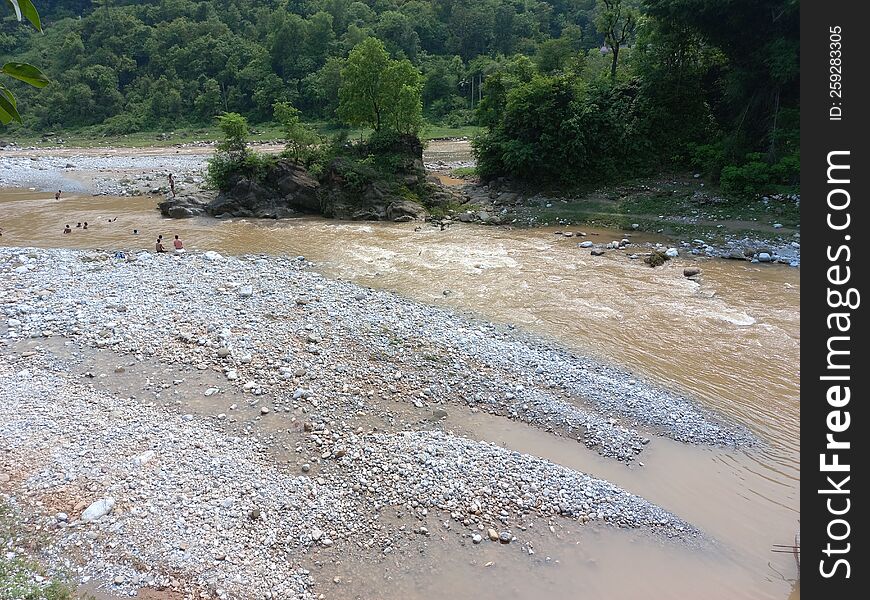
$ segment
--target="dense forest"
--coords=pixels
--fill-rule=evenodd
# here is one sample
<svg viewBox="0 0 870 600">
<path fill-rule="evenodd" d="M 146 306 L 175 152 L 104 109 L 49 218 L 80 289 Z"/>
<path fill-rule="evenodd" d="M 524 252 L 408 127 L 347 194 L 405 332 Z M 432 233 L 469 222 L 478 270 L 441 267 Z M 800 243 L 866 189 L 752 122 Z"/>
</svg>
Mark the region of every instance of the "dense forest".
<svg viewBox="0 0 870 600">
<path fill-rule="evenodd" d="M 380 39 L 392 59 L 406 59 L 419 71 L 424 115 L 431 123 L 483 126 L 476 144 L 482 176 L 506 175 L 565 183 L 610 180 L 680 168 L 698 169 L 735 193 L 765 191 L 796 186 L 798 157 L 798 0 L 207 0 L 37 0 L 44 27 L 42 35 L 8 17 L 0 28 L 0 56 L 39 65 L 53 81 L 43 90 L 14 85 L 26 131 L 91 127 L 109 135 L 209 123 L 224 112 L 240 113 L 253 123 L 273 121 L 275 103 L 290 103 L 306 120 L 336 121 L 343 68 L 352 49 L 370 36 Z"/>
</svg>

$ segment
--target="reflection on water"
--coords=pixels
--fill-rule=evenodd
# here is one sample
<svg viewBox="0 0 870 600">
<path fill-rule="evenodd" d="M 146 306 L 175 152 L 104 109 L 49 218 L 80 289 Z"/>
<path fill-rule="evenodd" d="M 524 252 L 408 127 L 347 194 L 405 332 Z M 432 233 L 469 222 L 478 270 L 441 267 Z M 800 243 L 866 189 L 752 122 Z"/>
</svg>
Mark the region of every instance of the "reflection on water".
<svg viewBox="0 0 870 600">
<path fill-rule="evenodd" d="M 561 566 L 553 566 L 554 597 L 623 597 L 788 598 L 797 572 L 792 557 L 770 553 L 771 545 L 792 540 L 799 516 L 799 271 L 788 267 L 682 257 L 654 270 L 616 250 L 596 258 L 577 248 L 578 239 L 554 235 L 553 229 L 513 230 L 456 225 L 442 232 L 428 226 L 414 232 L 414 224 L 344 223 L 312 218 L 282 221 L 220 222 L 211 219 L 165 220 L 154 210 L 158 199 L 69 198 L 57 202 L 48 194 L 5 191 L 0 198 L 1 245 L 151 250 L 157 235 L 180 235 L 188 248 L 223 252 L 304 255 L 326 274 L 397 292 L 430 303 L 465 310 L 550 336 L 582 353 L 617 362 L 696 397 L 707 406 L 752 428 L 765 443 L 759 448 L 739 453 L 689 447 L 658 438 L 641 457 L 647 466 L 630 468 L 600 458 L 577 444 L 509 422 L 472 414 L 450 425 L 455 431 L 531 452 L 611 480 L 670 509 L 712 534 L 723 544 L 720 552 L 701 558 L 680 550 L 648 551 L 618 535 L 603 532 L 594 543 L 597 570 L 576 572 L 570 543 L 551 550 L 562 555 Z M 590 239 L 604 243 L 624 236 L 622 232 L 586 229 Z M 704 270 L 699 284 L 683 278 L 681 269 L 691 262 Z M 62 235 L 63 225 L 89 221 L 89 230 Z M 618 566 L 628 564 L 640 574 L 635 578 L 620 576 Z M 496 580 L 478 570 L 479 586 Z M 632 241 L 651 241 L 651 236 L 635 234 Z M 447 590 L 449 574 L 439 578 Z M 582 584 L 583 595 L 569 591 Z"/>
</svg>

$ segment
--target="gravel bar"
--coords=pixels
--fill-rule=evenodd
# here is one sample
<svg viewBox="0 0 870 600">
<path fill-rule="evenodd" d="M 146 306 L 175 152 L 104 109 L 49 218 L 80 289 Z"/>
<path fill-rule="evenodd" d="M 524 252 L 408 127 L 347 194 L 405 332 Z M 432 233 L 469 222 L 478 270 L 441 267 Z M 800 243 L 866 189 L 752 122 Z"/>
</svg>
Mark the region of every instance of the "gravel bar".
<svg viewBox="0 0 870 600">
<path fill-rule="evenodd" d="M 216 253 L 118 256 L 102 251 L 0 248 L 0 434 L 7 454 L 0 456 L 0 473 L 7 473 L 10 502 L 48 531 L 51 542 L 43 552 L 48 561 L 125 594 L 143 587 L 197 587 L 221 597 L 316 597 L 317 583 L 302 564 L 312 547 L 363 548 L 388 553 L 402 537 L 428 535 L 427 518 L 437 517 L 444 528 L 475 542 L 521 543 L 526 526 L 535 519 L 565 519 L 647 530 L 685 543 L 699 543 L 704 535 L 674 515 L 611 484 L 545 460 L 439 430 L 438 417 L 460 407 L 515 419 L 558 435 L 569 433 L 604 455 L 630 462 L 651 439 L 631 428 L 638 424 L 683 441 L 734 446 L 753 441 L 745 429 L 724 425 L 693 404 L 615 367 L 603 365 L 518 332 L 319 275 L 303 257 L 223 257 Z M 75 374 L 85 350 L 110 354 L 118 364 L 171 366 L 172 376 L 148 378 L 134 398 L 107 392 L 93 373 Z M 197 391 L 214 405 L 204 414 L 182 414 L 172 396 L 173 387 L 207 374 L 222 382 Z M 388 508 L 414 516 L 414 531 L 384 527 L 379 519 Z M 271 452 L 284 449 L 293 459 L 280 463 Z M 41 344 L 65 347 L 67 357 Z"/>
</svg>

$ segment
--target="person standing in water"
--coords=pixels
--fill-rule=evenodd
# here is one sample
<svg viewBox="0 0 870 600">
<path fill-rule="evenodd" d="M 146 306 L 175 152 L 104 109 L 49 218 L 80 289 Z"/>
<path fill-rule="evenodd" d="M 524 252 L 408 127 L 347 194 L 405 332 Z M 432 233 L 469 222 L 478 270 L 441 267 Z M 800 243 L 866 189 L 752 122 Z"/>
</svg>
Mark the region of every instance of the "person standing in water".
<svg viewBox="0 0 870 600">
<path fill-rule="evenodd" d="M 171 195 L 172 193 L 173 199 L 176 195 L 175 186 L 175 181 L 174 177 L 172 173 L 170 173 L 169 176 L 169 180 Z"/>
<path fill-rule="evenodd" d="M 60 197 L 62 192 L 60 191 L 62 190 L 58 190 L 55 195 L 55 199 L 56 201 L 59 200 Z"/>
<path fill-rule="evenodd" d="M 89 229 L 88 228 L 88 223 L 86 222 L 84 222 L 82 229 L 85 230 Z"/>
</svg>

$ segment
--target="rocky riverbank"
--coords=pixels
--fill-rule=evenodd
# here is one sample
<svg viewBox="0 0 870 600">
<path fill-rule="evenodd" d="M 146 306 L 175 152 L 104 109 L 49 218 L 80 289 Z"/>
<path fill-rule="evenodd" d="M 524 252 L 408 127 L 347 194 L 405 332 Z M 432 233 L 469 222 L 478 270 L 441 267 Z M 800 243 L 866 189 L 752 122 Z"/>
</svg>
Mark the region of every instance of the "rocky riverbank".
<svg viewBox="0 0 870 600">
<path fill-rule="evenodd" d="M 59 151 L 39 150 L 29 155 L 18 152 L 0 151 L 0 187 L 32 188 L 47 191 L 62 190 L 67 193 L 120 196 L 161 196 L 169 192 L 168 176 L 171 172 L 177 180 L 176 188 L 179 193 L 197 193 L 204 181 L 205 153 L 206 149 L 198 148 L 187 149 L 184 153 L 163 149 L 157 152 L 129 148 L 114 150 L 73 150 Z"/>
<path fill-rule="evenodd" d="M 689 543 L 703 538 L 679 518 L 608 483 L 537 458 L 455 436 L 443 426 L 443 416 L 460 411 L 486 412 L 561 436 L 569 436 L 607 456 L 630 463 L 661 435 L 692 443 L 738 446 L 755 442 L 745 429 L 724 423 L 688 400 L 629 373 L 506 329 L 316 274 L 305 260 L 259 256 L 225 258 L 214 253 L 117 258 L 101 252 L 3 248 L 0 252 L 3 321 L 0 325 L 0 423 L 6 454 L 0 459 L 1 487 L 26 520 L 46 531 L 50 540 L 41 557 L 125 594 L 143 587 L 201 589 L 221 597 L 315 597 L 324 583 L 304 566 L 313 551 L 368 552 L 382 556 L 421 544 L 436 530 L 467 543 L 471 553 L 477 544 L 528 544 L 532 534 L 569 523 L 639 528 Z M 399 525 L 384 525 L 387 513 L 399 519 Z"/>
</svg>

